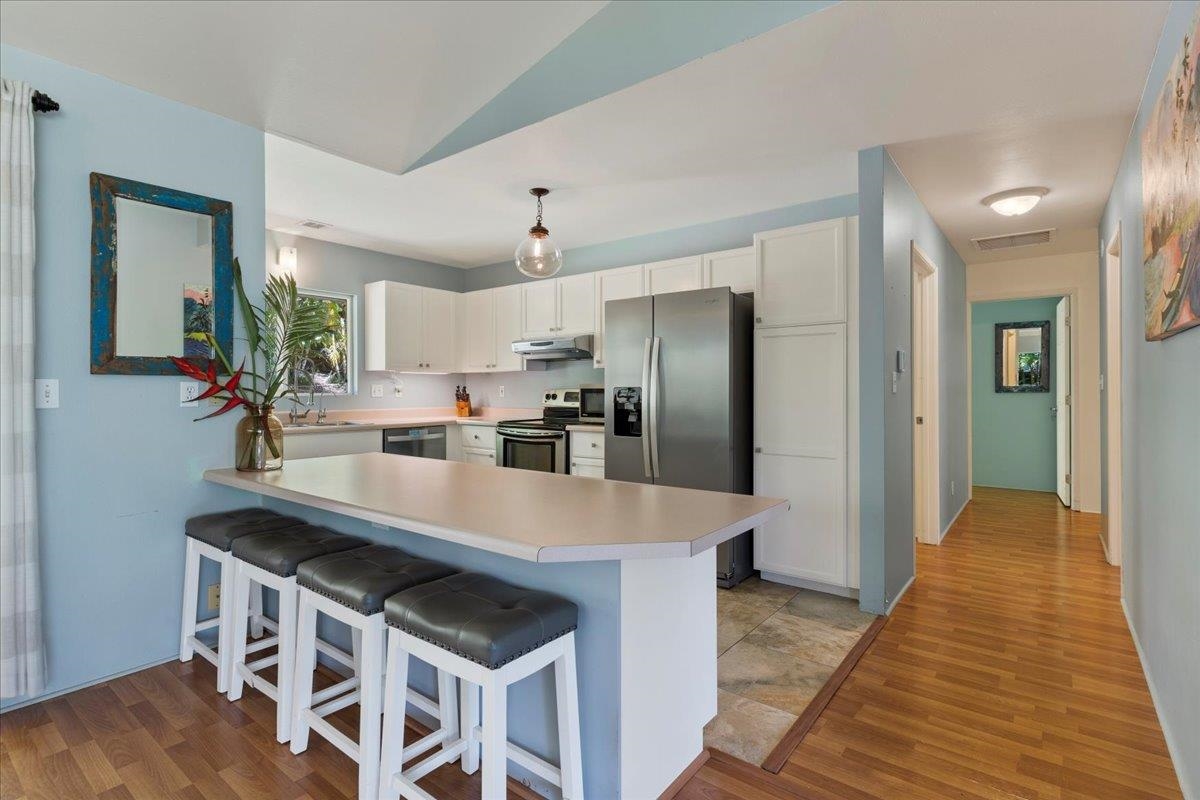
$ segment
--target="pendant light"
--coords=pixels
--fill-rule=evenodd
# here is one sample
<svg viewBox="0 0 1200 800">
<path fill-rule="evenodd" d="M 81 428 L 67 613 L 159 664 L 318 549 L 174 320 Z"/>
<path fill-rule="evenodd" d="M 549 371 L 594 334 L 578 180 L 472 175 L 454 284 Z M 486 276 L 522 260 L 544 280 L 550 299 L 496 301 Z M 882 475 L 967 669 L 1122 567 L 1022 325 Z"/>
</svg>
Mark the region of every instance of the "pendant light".
<svg viewBox="0 0 1200 800">
<path fill-rule="evenodd" d="M 520 273 L 533 278 L 546 278 L 555 275 L 562 266 L 562 252 L 549 237 L 549 230 L 542 225 L 542 198 L 550 192 L 546 188 L 531 188 L 529 192 L 537 198 L 537 216 L 535 225 L 529 229 L 527 238 L 522 241 L 515 251 L 515 263 Z"/>
</svg>

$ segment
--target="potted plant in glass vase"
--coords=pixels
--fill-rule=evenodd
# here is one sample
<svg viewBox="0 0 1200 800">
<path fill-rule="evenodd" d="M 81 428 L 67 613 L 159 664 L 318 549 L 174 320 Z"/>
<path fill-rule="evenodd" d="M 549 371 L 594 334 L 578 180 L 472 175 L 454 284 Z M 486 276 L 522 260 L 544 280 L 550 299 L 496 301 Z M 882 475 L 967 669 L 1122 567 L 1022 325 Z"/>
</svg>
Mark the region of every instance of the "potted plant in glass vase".
<svg viewBox="0 0 1200 800">
<path fill-rule="evenodd" d="M 283 461 L 282 425 L 273 413 L 275 402 L 287 396 L 299 401 L 287 377 L 306 350 L 309 340 L 325 329 L 325 319 L 321 307 L 300 302 L 295 281 L 291 276 L 270 276 L 262 292 L 262 305 L 253 305 L 245 294 L 239 261 L 233 259 L 234 287 L 244 326 L 248 354 L 238 368 L 234 369 L 229 355 L 223 351 L 211 333 L 201 334 L 215 355 L 204 370 L 183 358 L 171 357 L 181 374 L 208 385 L 197 399 L 217 398 L 225 401 L 221 407 L 197 420 L 219 416 L 241 406 L 245 415 L 237 424 L 235 440 L 235 468 L 242 471 L 267 471 L 281 469 Z M 219 370 L 229 377 L 224 381 Z"/>
</svg>

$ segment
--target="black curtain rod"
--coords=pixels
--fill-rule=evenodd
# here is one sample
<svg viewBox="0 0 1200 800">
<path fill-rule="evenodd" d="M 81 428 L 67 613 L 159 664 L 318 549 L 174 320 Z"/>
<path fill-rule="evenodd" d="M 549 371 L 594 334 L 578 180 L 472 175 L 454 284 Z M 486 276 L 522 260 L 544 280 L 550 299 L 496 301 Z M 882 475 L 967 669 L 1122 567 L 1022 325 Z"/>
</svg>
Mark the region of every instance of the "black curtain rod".
<svg viewBox="0 0 1200 800">
<path fill-rule="evenodd" d="M 32 106 L 35 112 L 41 112 L 46 113 L 60 110 L 60 104 L 47 95 L 39 91 L 34 91 L 32 98 Z"/>
</svg>

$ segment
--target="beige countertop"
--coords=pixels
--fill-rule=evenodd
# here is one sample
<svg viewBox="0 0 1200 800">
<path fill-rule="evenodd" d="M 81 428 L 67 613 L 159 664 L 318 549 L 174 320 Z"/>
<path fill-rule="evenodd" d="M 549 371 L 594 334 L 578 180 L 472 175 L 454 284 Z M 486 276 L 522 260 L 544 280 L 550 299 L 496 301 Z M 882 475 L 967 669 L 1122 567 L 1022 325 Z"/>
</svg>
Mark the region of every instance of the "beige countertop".
<svg viewBox="0 0 1200 800">
<path fill-rule="evenodd" d="M 597 433 L 604 434 L 604 423 L 584 423 L 566 426 L 566 431 Z"/>
<path fill-rule="evenodd" d="M 541 416 L 541 409 L 499 408 L 480 408 L 475 415 L 468 417 L 457 417 L 453 408 L 414 408 L 410 409 L 359 409 L 328 411 L 327 421 L 341 421 L 354 423 L 346 425 L 320 425 L 290 426 L 287 421 L 287 411 L 277 412 L 276 416 L 282 421 L 284 435 L 290 435 L 374 430 L 413 425 L 453 425 L 474 424 L 494 426 L 500 421 L 518 419 L 527 419 Z"/>
<path fill-rule="evenodd" d="M 362 453 L 287 461 L 281 470 L 264 473 L 239 472 L 231 468 L 205 471 L 207 481 L 538 563 L 688 557 L 708 549 L 787 510 L 787 500 L 606 480 L 379 453 Z"/>
</svg>

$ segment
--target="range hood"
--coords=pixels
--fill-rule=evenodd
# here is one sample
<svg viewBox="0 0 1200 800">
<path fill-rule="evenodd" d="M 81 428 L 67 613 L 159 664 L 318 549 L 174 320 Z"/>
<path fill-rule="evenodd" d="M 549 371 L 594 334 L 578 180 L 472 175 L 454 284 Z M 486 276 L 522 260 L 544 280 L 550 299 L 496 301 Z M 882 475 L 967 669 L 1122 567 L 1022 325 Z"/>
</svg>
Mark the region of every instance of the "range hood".
<svg viewBox="0 0 1200 800">
<path fill-rule="evenodd" d="M 565 336 L 517 340 L 512 343 L 512 351 L 528 361 L 580 360 L 593 358 L 592 349 L 594 337 L 590 334 L 577 336 Z"/>
</svg>

